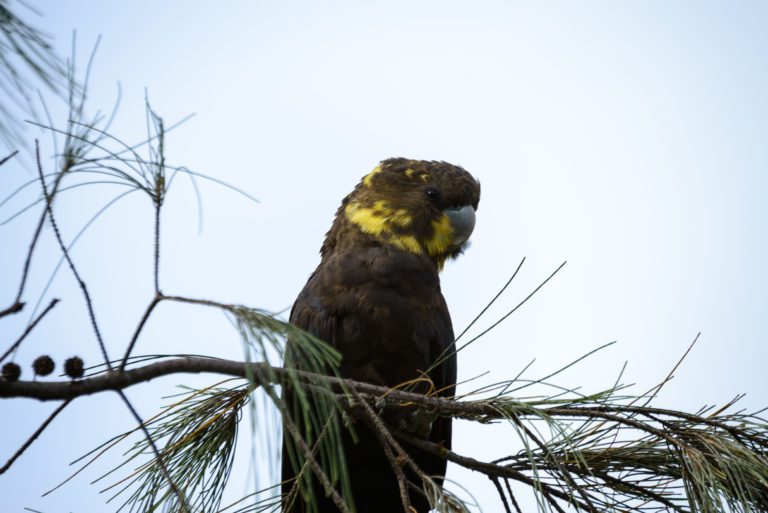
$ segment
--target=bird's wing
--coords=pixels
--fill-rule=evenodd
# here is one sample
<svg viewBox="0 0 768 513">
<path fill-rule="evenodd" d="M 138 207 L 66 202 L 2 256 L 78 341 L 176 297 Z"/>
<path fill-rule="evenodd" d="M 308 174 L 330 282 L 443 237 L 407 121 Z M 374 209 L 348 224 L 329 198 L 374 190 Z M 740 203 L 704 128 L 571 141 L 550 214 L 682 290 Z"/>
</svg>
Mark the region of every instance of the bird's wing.
<svg viewBox="0 0 768 513">
<path fill-rule="evenodd" d="M 425 272 L 420 265 L 420 257 L 381 248 L 368 248 L 325 259 L 310 278 L 294 304 L 290 318 L 293 324 L 306 330 L 339 350 L 343 358 L 340 370 L 343 377 L 380 385 L 393 387 L 413 379 L 429 369 L 434 361 L 443 356 L 444 361 L 429 372 L 434 388 L 444 396 L 453 396 L 456 377 L 456 358 L 452 353 L 453 333 L 449 312 L 439 288 L 436 275 Z M 366 486 L 361 480 L 376 484 L 377 489 L 392 489 L 394 508 L 400 504 L 393 473 L 376 437 L 364 427 L 356 425 L 357 443 L 345 435 L 346 462 L 352 480 L 356 503 L 366 495 Z M 423 471 L 441 484 L 446 468 L 446 460 L 411 447 L 408 451 Z M 433 422 L 427 439 L 450 449 L 452 419 L 440 417 Z M 284 456 L 283 480 L 295 476 L 290 464 Z M 423 498 L 416 498 L 417 511 L 429 509 Z M 321 491 L 315 494 L 324 506 L 327 500 Z M 383 509 L 386 502 L 380 493 L 376 493 Z M 420 485 L 416 476 L 411 476 L 414 483 Z M 417 391 L 425 391 L 430 387 L 418 387 Z M 291 487 L 284 485 L 284 492 Z"/>
</svg>

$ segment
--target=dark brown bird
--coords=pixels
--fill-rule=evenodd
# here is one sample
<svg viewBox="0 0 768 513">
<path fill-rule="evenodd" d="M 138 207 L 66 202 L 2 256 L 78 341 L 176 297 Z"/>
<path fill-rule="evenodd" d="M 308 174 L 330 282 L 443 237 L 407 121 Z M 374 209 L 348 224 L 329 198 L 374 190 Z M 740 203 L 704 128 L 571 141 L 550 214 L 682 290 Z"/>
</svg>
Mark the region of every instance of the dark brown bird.
<svg viewBox="0 0 768 513">
<path fill-rule="evenodd" d="M 388 387 L 394 387 L 421 377 L 426 373 L 441 395 L 453 396 L 456 380 L 456 357 L 452 354 L 454 335 L 448 309 L 440 289 L 439 273 L 447 259 L 458 256 L 465 248 L 474 227 L 480 192 L 480 184 L 463 168 L 443 162 L 391 158 L 384 161 L 365 177 L 343 201 L 321 248 L 321 261 L 293 305 L 290 321 L 336 348 L 342 355 L 340 372 L 343 377 Z M 355 425 L 357 443 L 346 433 L 343 437 L 344 451 L 355 506 L 358 513 L 403 511 L 397 480 L 374 434 L 358 421 Z M 451 419 L 441 417 L 421 427 L 400 417 L 400 424 L 447 448 L 451 447 Z M 409 452 L 423 471 L 441 485 L 446 471 L 446 460 L 409 447 Z M 309 505 L 299 496 L 287 511 L 333 513 L 339 510 L 316 483 L 315 504 Z M 296 469 L 289 463 L 284 444 L 283 471 L 283 493 L 289 491 Z M 424 494 L 411 490 L 409 499 L 416 511 L 425 513 L 431 508 Z M 414 474 L 408 472 L 407 476 L 419 489 L 421 484 Z M 385 412 L 384 417 L 390 424 L 398 419 Z M 450 355 L 433 368 L 440 356 Z M 287 355 L 285 365 L 292 365 Z M 426 386 L 414 390 L 425 392 Z"/>
</svg>

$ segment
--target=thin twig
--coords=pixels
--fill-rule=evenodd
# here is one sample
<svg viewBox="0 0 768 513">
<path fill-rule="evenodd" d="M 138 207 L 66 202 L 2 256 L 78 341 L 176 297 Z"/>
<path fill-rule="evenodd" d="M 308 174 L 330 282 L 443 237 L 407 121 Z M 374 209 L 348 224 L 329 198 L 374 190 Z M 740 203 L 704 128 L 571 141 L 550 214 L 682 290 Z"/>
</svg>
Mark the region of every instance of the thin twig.
<svg viewBox="0 0 768 513">
<path fill-rule="evenodd" d="M 53 298 L 45 310 L 37 316 L 32 323 L 30 323 L 22 334 L 9 348 L 0 358 L 0 363 L 6 359 L 9 355 L 15 351 L 27 336 L 47 314 L 49 312 L 57 305 L 60 299 Z"/>
<path fill-rule="evenodd" d="M 505 320 L 527 302 L 566 265 L 567 261 L 564 261 L 544 280 L 527 296 L 519 303 L 490 326 L 467 342 L 461 346 L 456 350 L 457 354 L 461 350 L 475 341 L 485 335 Z"/>
<path fill-rule="evenodd" d="M 183 493 L 178 487 L 172 478 L 166 466 L 161 453 L 157 447 L 142 418 L 122 390 L 116 390 L 118 394 L 136 420 L 153 452 L 163 475 L 168 482 L 183 509 L 187 513 L 191 513 Z"/>
<path fill-rule="evenodd" d="M 4 474 L 25 451 L 40 435 L 54 419 L 72 400 L 70 399 L 65 401 L 54 410 L 49 416 L 15 453 L 0 470 L 0 475 Z"/>
<path fill-rule="evenodd" d="M 661 390 L 673 377 L 675 372 L 686 358 L 697 342 L 702 332 L 698 332 L 689 346 L 674 366 L 663 380 L 644 394 L 633 401 L 629 404 L 633 404 L 643 397 L 648 397 L 642 406 L 647 406 L 658 394 Z"/>
<path fill-rule="evenodd" d="M 413 509 L 408 492 L 408 482 L 404 472 L 393 453 L 386 439 L 380 431 L 374 427 L 374 431 L 385 454 L 396 477 L 399 489 L 401 501 L 405 513 L 413 513 Z M 373 427 L 372 423 L 368 425 Z"/>
<path fill-rule="evenodd" d="M 17 313 L 24 309 L 25 303 L 17 301 L 8 307 L 0 311 L 0 318 L 9 315 Z"/>
<path fill-rule="evenodd" d="M 551 461 L 572 491 L 576 492 L 579 494 L 590 511 L 594 513 L 598 513 L 598 510 L 592 502 L 592 500 L 582 487 L 577 485 L 567 468 L 563 467 L 557 459 L 553 456 L 549 447 L 536 436 L 528 426 L 524 425 L 517 416 L 513 416 L 512 420 L 529 438 L 533 440 L 548 460 Z"/>
<path fill-rule="evenodd" d="M 460 455 L 437 444 L 402 433 L 396 435 L 410 444 L 451 461 L 469 469 L 478 471 L 488 476 L 504 477 L 524 483 L 541 491 L 545 498 L 559 511 L 565 513 L 554 501 L 555 497 L 565 501 L 572 502 L 583 509 L 587 509 L 586 505 L 571 495 L 561 491 L 545 483 L 539 482 L 517 470 L 483 462 L 467 456 Z"/>
<path fill-rule="evenodd" d="M 485 313 L 497 300 L 514 280 L 525 261 L 527 257 L 523 257 L 521 261 L 511 276 L 497 293 L 473 319 L 455 339 L 457 343 Z"/>
<path fill-rule="evenodd" d="M 154 249 L 153 253 L 154 261 L 154 286 L 156 297 L 161 295 L 159 284 L 159 273 L 160 251 L 160 219 L 162 203 L 160 198 L 161 192 L 158 190 L 157 195 L 158 197 L 155 202 L 155 209 L 154 242 Z"/>
<path fill-rule="evenodd" d="M 161 299 L 166 300 L 184 303 L 193 304 L 218 308 L 230 311 L 232 309 L 233 305 L 223 303 L 215 301 L 203 299 L 191 298 L 177 296 L 161 295 Z"/>
<path fill-rule="evenodd" d="M 162 301 L 163 297 L 159 294 L 157 294 L 150 303 L 144 313 L 127 347 L 123 358 L 119 366 L 119 371 L 124 371 L 133 349 L 144 327 L 155 307 Z"/>
<path fill-rule="evenodd" d="M 267 389 L 268 393 L 280 410 L 283 418 L 283 425 L 302 452 L 311 469 L 322 485 L 328 495 L 329 495 L 336 506 L 342 513 L 351 513 L 347 505 L 332 484 L 330 480 L 317 461 L 312 451 L 307 445 L 295 424 L 286 410 L 284 405 L 274 396 L 274 393 Z"/>
<path fill-rule="evenodd" d="M 21 305 L 17 311 L 20 311 L 24 304 L 21 301 L 25 288 L 29 273 L 32 257 L 37 245 L 45 220 L 47 214 L 48 208 L 59 191 L 61 182 L 71 166 L 71 162 L 66 162 L 61 170 L 56 174 L 56 178 L 51 189 L 50 194 L 46 194 L 48 206 L 43 209 L 37 224 L 27 252 L 20 282 L 15 301 L 15 305 Z M 36 142 L 38 166 L 41 172 L 38 141 Z"/>
<path fill-rule="evenodd" d="M 80 276 L 63 241 L 54 216 L 52 206 L 52 196 L 49 195 L 43 174 L 40 152 L 39 141 L 35 140 L 36 152 L 36 159 L 39 178 L 46 202 L 46 210 L 56 238 L 60 248 L 63 253 L 74 276 L 83 293 L 86 303 L 91 323 L 93 329 L 100 347 L 104 360 L 109 370 L 112 370 L 111 363 L 96 320 L 92 302 L 86 285 Z"/>
<path fill-rule="evenodd" d="M 33 254 L 40 236 L 46 215 L 46 209 L 44 209 L 40 217 L 29 246 L 22 271 L 22 274 L 15 301 L 16 305 L 20 304 L 23 308 L 23 303 L 21 303 L 21 298 L 23 295 L 27 280 Z"/>
<path fill-rule="evenodd" d="M 12 153 L 1 159 L 0 160 L 0 166 L 4 165 L 4 164 L 12 158 L 19 153 L 19 150 L 14 150 Z"/>
<path fill-rule="evenodd" d="M 355 393 L 358 401 L 362 406 L 367 418 L 369 427 L 372 429 L 380 444 L 390 464 L 397 479 L 400 493 L 401 500 L 405 513 L 412 513 L 413 509 L 407 489 L 408 482 L 404 472 L 394 455 L 392 451 L 393 446 L 398 452 L 398 457 L 405 462 L 406 458 L 410 459 L 391 435 L 389 431 L 364 398 L 359 394 Z M 415 466 L 412 460 L 410 463 Z"/>
<path fill-rule="evenodd" d="M 503 490 L 499 482 L 497 477 L 493 476 L 488 476 L 494 485 L 503 504 L 506 513 L 512 513 Z"/>
<path fill-rule="evenodd" d="M 511 488 L 509 481 L 510 480 L 504 479 L 504 483 L 511 501 L 516 511 L 516 513 L 522 513 L 522 511 Z"/>
<path fill-rule="evenodd" d="M 567 261 L 561 264 L 544 280 L 520 302 L 513 308 L 496 321 L 487 328 L 467 342 L 456 348 L 456 342 L 458 338 L 443 351 L 427 371 L 427 374 L 451 357 L 455 357 L 459 352 L 488 333 L 500 324 L 520 308 L 528 301 L 562 269 L 566 265 Z M 506 284 L 493 299 L 486 308 L 487 309 L 513 280 L 526 259 L 522 259 L 516 270 Z M 477 319 L 477 318 L 459 335 L 462 336 Z M 482 316 L 485 311 L 485 308 L 478 317 Z"/>
<path fill-rule="evenodd" d="M 294 481 L 289 491 L 282 499 L 284 506 L 284 511 L 292 511 L 292 507 L 300 488 L 300 484 L 303 474 L 308 467 L 308 461 L 305 461 L 297 475 L 295 476 Z M 332 421 L 332 417 L 329 417 L 313 445 L 311 453 L 312 453 L 313 457 L 316 455 L 322 440 L 327 434 Z M 284 483 L 280 483 L 281 486 Z"/>
</svg>

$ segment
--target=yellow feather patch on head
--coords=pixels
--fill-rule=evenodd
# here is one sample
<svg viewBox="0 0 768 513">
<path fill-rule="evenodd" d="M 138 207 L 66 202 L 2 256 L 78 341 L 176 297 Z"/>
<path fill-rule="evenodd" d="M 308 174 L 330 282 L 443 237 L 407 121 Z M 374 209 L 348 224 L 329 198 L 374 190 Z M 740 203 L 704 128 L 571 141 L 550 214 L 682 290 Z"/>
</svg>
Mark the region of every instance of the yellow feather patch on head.
<svg viewBox="0 0 768 513">
<path fill-rule="evenodd" d="M 421 254 L 424 251 L 415 236 L 409 235 L 395 235 L 389 240 L 392 244 L 403 249 L 417 254 Z"/>
<path fill-rule="evenodd" d="M 432 237 L 426 240 L 425 244 L 427 252 L 430 256 L 436 256 L 445 255 L 450 247 L 453 239 L 453 229 L 449 217 L 443 214 L 440 218 L 432 222 L 433 232 Z"/>
<path fill-rule="evenodd" d="M 406 209 L 400 209 L 395 211 L 393 215 L 390 219 L 391 223 L 402 228 L 407 228 L 411 226 L 413 222 L 413 219 Z"/>
<path fill-rule="evenodd" d="M 384 200 L 378 200 L 370 207 L 365 207 L 356 201 L 350 202 L 345 208 L 345 215 L 348 220 L 366 233 L 402 249 L 419 254 L 423 253 L 423 248 L 415 236 L 398 233 L 392 230 L 393 224 L 402 228 L 409 227 L 413 220 L 405 209 L 394 210 L 390 207 L 388 202 Z"/>
<path fill-rule="evenodd" d="M 386 200 L 376 200 L 373 205 L 373 210 L 378 213 L 385 214 L 389 214 L 391 211 L 389 204 Z"/>
<path fill-rule="evenodd" d="M 375 208 L 363 207 L 357 202 L 350 202 L 345 208 L 345 214 L 348 220 L 359 227 L 365 232 L 375 236 L 379 235 L 385 230 L 386 219 Z"/>
<path fill-rule="evenodd" d="M 415 169 L 409 168 L 405 170 L 405 175 L 411 180 L 415 179 L 419 179 L 424 182 L 427 182 L 431 176 L 423 171 L 420 171 Z"/>
<path fill-rule="evenodd" d="M 373 176 L 374 176 L 382 170 L 380 166 L 377 166 L 367 175 L 363 178 L 363 182 L 366 187 L 371 187 L 372 183 Z"/>
</svg>

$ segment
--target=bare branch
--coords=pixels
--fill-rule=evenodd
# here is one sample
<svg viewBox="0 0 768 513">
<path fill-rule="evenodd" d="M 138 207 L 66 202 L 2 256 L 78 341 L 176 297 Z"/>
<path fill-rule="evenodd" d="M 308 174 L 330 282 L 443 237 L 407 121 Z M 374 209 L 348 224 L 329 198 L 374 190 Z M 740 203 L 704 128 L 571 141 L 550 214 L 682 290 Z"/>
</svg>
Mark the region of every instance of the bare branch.
<svg viewBox="0 0 768 513">
<path fill-rule="evenodd" d="M 24 309 L 25 303 L 17 301 L 8 307 L 0 311 L 0 318 L 9 315 L 17 313 Z"/>
<path fill-rule="evenodd" d="M 154 455 L 163 475 L 169 484 L 177 498 L 184 512 L 191 513 L 187 505 L 187 501 L 182 492 L 172 478 L 165 463 L 162 455 L 147 428 L 145 423 L 137 411 L 122 390 L 117 390 L 118 394 L 137 422 L 151 448 Z"/>
<path fill-rule="evenodd" d="M 588 509 L 586 505 L 568 494 L 545 483 L 537 482 L 532 478 L 514 469 L 480 461 L 467 456 L 460 455 L 437 444 L 403 433 L 398 433 L 398 437 L 412 445 L 424 450 L 443 457 L 466 468 L 480 472 L 488 476 L 509 478 L 521 482 L 535 488 L 539 488 L 545 497 L 556 510 L 565 513 L 555 501 L 555 497 L 565 501 L 573 502 L 583 509 Z"/>
<path fill-rule="evenodd" d="M 22 274 L 16 296 L 14 300 L 14 304 L 0 312 L 0 318 L 6 315 L 17 313 L 23 309 L 25 303 L 21 301 L 25 288 L 29 273 L 32 258 L 44 224 L 48 208 L 44 208 L 41 214 L 33 234 L 27 253 L 22 271 Z M 72 163 L 67 161 L 62 168 L 57 174 L 49 194 L 46 193 L 48 203 L 52 203 L 58 192 L 62 180 L 71 167 Z M 15 151 L 0 162 L 0 166 L 19 152 Z M 38 164 L 39 166 L 39 145 L 38 148 Z"/>
<path fill-rule="evenodd" d="M 126 349 L 122 362 L 120 363 L 119 370 L 123 371 L 130 357 L 132 351 L 145 325 L 155 308 L 163 298 L 158 293 L 148 306 L 143 315 Z"/>
<path fill-rule="evenodd" d="M 398 459 L 410 465 L 416 472 L 421 472 L 415 464 L 407 455 L 400 446 L 394 439 L 386 427 L 363 397 L 359 394 L 355 394 L 365 413 L 367 422 L 370 427 L 375 433 L 397 479 L 402 503 L 405 513 L 411 513 L 413 509 L 407 489 L 408 481 Z M 393 455 L 393 447 L 398 453 L 398 458 Z"/>
<path fill-rule="evenodd" d="M 61 250 L 64 255 L 75 278 L 84 295 L 91 323 L 101 350 L 106 365 L 111 370 L 112 368 L 108 354 L 99 328 L 96 319 L 91 298 L 86 285 L 80 276 L 63 241 L 54 216 L 52 207 L 53 195 L 49 194 L 43 172 L 40 153 L 39 141 L 35 140 L 36 152 L 36 160 L 39 179 L 46 203 L 46 211 L 57 241 Z"/>
<path fill-rule="evenodd" d="M 59 301 L 59 299 L 54 299 L 49 304 L 44 311 L 39 314 L 32 323 L 30 323 L 22 334 L 9 348 L 0 358 L 0 363 L 6 359 L 23 341 L 29 333 L 33 330 L 46 314 L 54 308 Z"/>
<path fill-rule="evenodd" d="M 0 160 L 0 166 L 4 165 L 4 164 L 19 153 L 19 150 L 14 150 L 14 151 L 5 157 L 1 159 Z"/>
<path fill-rule="evenodd" d="M 504 507 L 506 513 L 512 513 L 509 504 L 502 488 L 497 477 L 489 477 L 495 487 Z"/>
<path fill-rule="evenodd" d="M 515 509 L 516 513 L 523 513 L 510 486 L 509 480 L 504 480 L 504 483 L 509 497 Z"/>
<path fill-rule="evenodd" d="M 273 390 L 267 388 L 267 392 L 281 411 L 283 422 L 283 426 L 288 432 L 301 451 L 309 467 L 321 483 L 325 491 L 331 498 L 334 503 L 341 513 L 351 513 L 347 505 L 334 487 L 326 473 L 317 461 L 313 450 L 306 443 L 299 430 L 282 402 L 274 394 Z"/>
<path fill-rule="evenodd" d="M 66 400 L 49 415 L 49 416 L 31 436 L 27 440 L 14 454 L 6 463 L 3 467 L 0 468 L 0 475 L 6 472 L 13 464 L 42 433 L 60 412 L 70 404 L 71 400 Z"/>
</svg>

